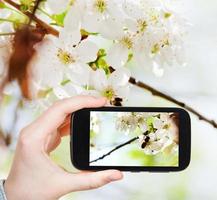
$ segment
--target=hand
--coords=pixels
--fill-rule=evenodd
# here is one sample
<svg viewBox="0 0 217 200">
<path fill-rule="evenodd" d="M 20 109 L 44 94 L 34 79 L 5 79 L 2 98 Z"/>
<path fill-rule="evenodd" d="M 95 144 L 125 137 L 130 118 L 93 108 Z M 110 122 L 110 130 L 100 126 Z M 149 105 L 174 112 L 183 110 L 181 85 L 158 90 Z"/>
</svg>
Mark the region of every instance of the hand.
<svg viewBox="0 0 217 200">
<path fill-rule="evenodd" d="M 69 114 L 85 107 L 102 107 L 107 101 L 103 98 L 98 98 L 83 96 L 78 96 L 78 97 L 62 100 L 56 103 L 44 113 L 35 121 L 21 131 L 16 150 L 13 164 L 10 172 L 5 184 L 5 190 L 8 200 L 16 200 L 20 199 L 25 200 L 52 200 L 57 199 L 70 192 L 92 189 L 100 187 L 108 183 L 122 179 L 122 172 L 115 170 L 109 170 L 97 172 L 81 172 L 72 174 L 57 166 L 49 157 L 49 153 L 60 144 L 62 136 L 69 134 L 69 124 L 67 121 Z"/>
</svg>

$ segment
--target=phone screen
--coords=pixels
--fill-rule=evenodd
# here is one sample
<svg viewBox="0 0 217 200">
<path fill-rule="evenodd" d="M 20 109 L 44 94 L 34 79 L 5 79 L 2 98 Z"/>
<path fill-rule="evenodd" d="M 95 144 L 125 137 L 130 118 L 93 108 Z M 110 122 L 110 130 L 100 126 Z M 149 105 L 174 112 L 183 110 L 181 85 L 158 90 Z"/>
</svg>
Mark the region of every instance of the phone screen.
<svg viewBox="0 0 217 200">
<path fill-rule="evenodd" d="M 173 112 L 117 112 L 91 111 L 90 114 L 89 164 L 91 166 L 147 166 L 152 167 L 156 166 L 175 167 L 179 167 L 179 113 Z"/>
</svg>

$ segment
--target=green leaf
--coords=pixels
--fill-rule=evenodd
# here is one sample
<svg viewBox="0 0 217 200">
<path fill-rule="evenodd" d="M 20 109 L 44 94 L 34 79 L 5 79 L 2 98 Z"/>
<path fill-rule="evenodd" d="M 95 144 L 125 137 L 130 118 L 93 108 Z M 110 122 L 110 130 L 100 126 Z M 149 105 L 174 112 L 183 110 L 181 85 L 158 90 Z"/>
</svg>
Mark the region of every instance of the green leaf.
<svg viewBox="0 0 217 200">
<path fill-rule="evenodd" d="M 94 62 L 90 62 L 89 65 L 93 70 L 99 69 L 103 69 L 108 76 L 110 73 L 109 66 L 106 61 L 105 59 L 106 53 L 105 49 L 99 49 L 99 50 L 97 54 L 97 58 Z"/>
<path fill-rule="evenodd" d="M 66 14 L 66 12 L 62 12 L 64 13 L 56 14 L 54 14 L 50 17 L 55 21 L 56 25 L 63 26 L 64 25 L 64 21 Z"/>
<path fill-rule="evenodd" d="M 104 49 L 99 49 L 98 54 L 97 53 L 98 57 L 102 57 L 106 56 L 106 50 Z"/>
</svg>

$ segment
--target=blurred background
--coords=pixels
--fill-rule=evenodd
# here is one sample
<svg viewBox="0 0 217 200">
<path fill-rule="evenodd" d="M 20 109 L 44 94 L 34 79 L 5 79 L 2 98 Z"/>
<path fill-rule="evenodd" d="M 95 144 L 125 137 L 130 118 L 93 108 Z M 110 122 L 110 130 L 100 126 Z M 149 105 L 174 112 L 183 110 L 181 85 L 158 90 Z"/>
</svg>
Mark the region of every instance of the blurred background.
<svg viewBox="0 0 217 200">
<path fill-rule="evenodd" d="M 192 124 L 192 153 L 191 164 L 185 171 L 177 173 L 125 173 L 124 179 L 120 182 L 111 184 L 100 189 L 85 192 L 81 192 L 70 194 L 62 198 L 62 200 L 72 199 L 79 200 L 87 199 L 92 200 L 111 200 L 109 199 L 118 200 L 175 200 L 213 200 L 217 199 L 217 192 L 216 188 L 217 182 L 217 129 L 199 120 L 191 114 Z M 164 76 L 160 78 L 156 77 L 148 68 L 131 68 L 132 74 L 136 78 L 145 82 L 187 103 L 195 108 L 208 117 L 217 120 L 217 84 L 216 80 L 217 74 L 217 0 L 183 0 L 185 12 L 185 16 L 191 23 L 187 40 L 187 65 L 183 67 L 174 66 L 166 69 Z M 133 106 L 174 106 L 174 105 L 162 99 L 153 96 L 149 93 L 141 89 L 134 87 L 131 91 L 132 93 L 129 98 L 128 105 Z M 67 136 L 58 148 L 51 155 L 55 161 L 70 171 L 75 171 L 70 163 L 69 140 Z M 13 151 L 0 146 L 0 178 L 6 178 L 10 168 L 13 157 Z M 33 118 L 31 110 L 31 106 L 16 115 L 17 121 L 14 132 L 18 132 L 26 124 L 30 122 Z M 4 114 L 4 123 L 5 127 L 10 127 L 11 120 L 10 119 L 13 115 L 13 107 L 7 109 L 7 112 L 1 107 L 1 118 Z M 12 101 L 16 104 L 16 99 L 11 99 L 8 97 L 3 101 Z M 16 89 L 12 87 L 10 90 Z"/>
</svg>

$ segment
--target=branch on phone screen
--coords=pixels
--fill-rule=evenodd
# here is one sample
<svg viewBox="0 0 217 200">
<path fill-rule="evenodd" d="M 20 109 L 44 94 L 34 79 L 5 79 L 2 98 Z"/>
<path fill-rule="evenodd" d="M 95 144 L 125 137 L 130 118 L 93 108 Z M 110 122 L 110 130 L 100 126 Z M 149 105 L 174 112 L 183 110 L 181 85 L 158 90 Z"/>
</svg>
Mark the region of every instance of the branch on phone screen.
<svg viewBox="0 0 217 200">
<path fill-rule="evenodd" d="M 201 120 L 206 122 L 213 126 L 215 128 L 217 128 L 217 122 L 214 120 L 208 118 L 190 106 L 178 100 L 171 96 L 166 94 L 143 82 L 139 81 L 137 81 L 134 77 L 130 77 L 129 82 L 133 85 L 141 88 L 146 90 L 150 92 L 154 95 L 169 101 L 187 110 L 195 115 Z M 27 11 L 22 13 L 29 17 L 32 17 L 32 19 L 37 25 L 38 26 L 43 28 L 46 32 L 46 34 L 51 34 L 55 36 L 57 36 L 59 35 L 59 31 L 54 28 L 40 19 L 33 15 L 29 12 Z M 20 5 L 15 2 L 12 0 L 3 0 L 6 2 L 10 5 L 15 8 L 21 12 Z"/>
<path fill-rule="evenodd" d="M 135 141 L 139 139 L 138 135 L 137 137 L 135 137 L 131 139 L 126 142 L 119 145 L 114 148 L 107 153 L 98 158 L 94 160 L 90 161 L 90 163 L 93 163 L 103 159 L 108 156 L 112 153 L 125 146 L 130 144 Z"/>
</svg>

